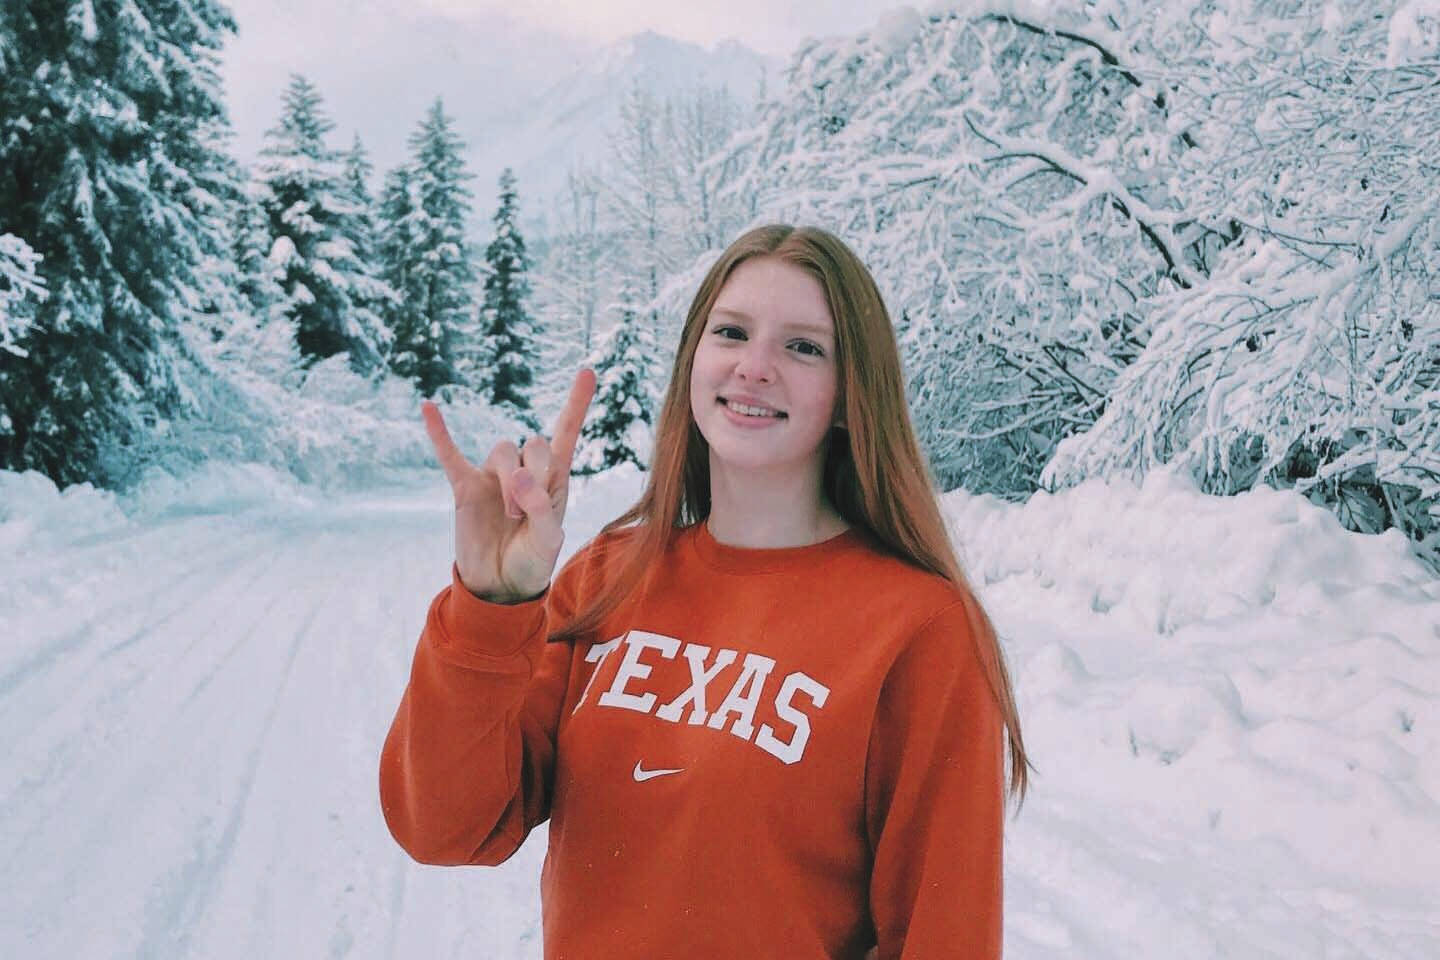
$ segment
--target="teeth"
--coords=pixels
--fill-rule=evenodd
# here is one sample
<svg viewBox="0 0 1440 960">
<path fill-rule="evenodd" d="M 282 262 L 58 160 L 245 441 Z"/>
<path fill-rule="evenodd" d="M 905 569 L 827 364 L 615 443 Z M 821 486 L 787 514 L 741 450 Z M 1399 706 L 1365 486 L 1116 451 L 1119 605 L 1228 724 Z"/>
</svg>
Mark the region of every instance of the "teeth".
<svg viewBox="0 0 1440 960">
<path fill-rule="evenodd" d="M 753 416 L 778 416 L 778 412 L 761 407 L 754 407 L 731 401 L 725 401 L 728 407 L 740 413 Z"/>
</svg>

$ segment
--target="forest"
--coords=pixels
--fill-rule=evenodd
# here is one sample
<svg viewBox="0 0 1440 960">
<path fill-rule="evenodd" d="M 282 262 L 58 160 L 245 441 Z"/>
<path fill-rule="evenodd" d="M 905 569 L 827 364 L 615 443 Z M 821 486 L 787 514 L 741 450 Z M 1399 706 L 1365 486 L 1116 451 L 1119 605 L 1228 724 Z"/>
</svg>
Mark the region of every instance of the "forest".
<svg viewBox="0 0 1440 960">
<path fill-rule="evenodd" d="M 902 347 L 916 425 L 939 487 L 1020 500 L 1103 476 L 1141 477 L 1162 463 L 1188 471 L 1204 491 L 1227 496 L 1262 486 L 1297 489 L 1356 532 L 1400 531 L 1433 569 L 1440 569 L 1440 190 L 1440 9 L 1416 0 L 1099 0 L 1057 8 L 1023 2 L 956 4 L 943 12 L 895 12 L 869 33 L 805 44 L 755 104 L 722 90 L 629 91 L 606 157 L 575 166 L 564 197 L 542 199 L 566 212 L 544 235 L 522 231 L 524 169 L 477 186 L 442 98 L 413 128 L 409 160 L 377 178 L 363 142 L 337 143 L 320 89 L 292 75 L 259 161 L 235 158 L 217 62 L 236 25 L 226 6 L 209 0 L 7 5 L 0 15 L 0 469 L 123 491 L 155 469 L 179 476 L 207 459 L 267 464 L 314 485 L 360 486 L 388 468 L 426 462 L 417 405 L 431 397 L 471 436 L 540 430 L 577 363 L 595 365 L 601 385 L 575 468 L 591 474 L 628 461 L 644 469 L 652 418 L 691 294 L 718 251 L 750 224 L 816 222 L 851 242 L 877 276 Z M 479 211 L 491 225 L 484 243 L 468 227 Z"/>
</svg>

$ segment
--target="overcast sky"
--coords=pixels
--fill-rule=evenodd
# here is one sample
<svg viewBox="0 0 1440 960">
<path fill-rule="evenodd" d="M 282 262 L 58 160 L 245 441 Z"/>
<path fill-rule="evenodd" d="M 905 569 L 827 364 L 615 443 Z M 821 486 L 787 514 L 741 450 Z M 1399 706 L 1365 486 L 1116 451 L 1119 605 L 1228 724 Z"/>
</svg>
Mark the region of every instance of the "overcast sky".
<svg viewBox="0 0 1440 960">
<path fill-rule="evenodd" d="M 223 52 L 222 74 L 239 157 L 248 162 L 260 147 L 263 133 L 279 116 L 282 93 L 292 73 L 304 73 L 319 89 L 335 125 L 331 146 L 346 147 L 359 132 L 381 170 L 401 159 L 406 138 L 437 95 L 445 98 L 449 112 L 467 119 L 470 145 L 478 145 L 477 125 L 488 112 L 511 111 L 530 94 L 564 76 L 595 49 L 646 29 L 710 49 L 727 37 L 784 62 L 804 37 L 857 33 L 874 25 L 888 11 L 903 5 L 892 0 L 831 0 L 819 3 L 796 0 L 504 0 L 227 0 L 240 29 Z"/>
<path fill-rule="evenodd" d="M 722 39 L 733 36 L 762 53 L 786 56 L 805 36 L 855 32 L 872 25 L 882 12 L 903 5 L 889 0 L 701 0 L 518 0 L 416 0 L 399 6 L 413 10 L 426 9 L 458 17 L 500 13 L 538 27 L 575 34 L 588 40 L 605 42 L 648 29 L 708 47 Z M 237 6 L 246 7 L 254 0 L 245 0 Z"/>
</svg>

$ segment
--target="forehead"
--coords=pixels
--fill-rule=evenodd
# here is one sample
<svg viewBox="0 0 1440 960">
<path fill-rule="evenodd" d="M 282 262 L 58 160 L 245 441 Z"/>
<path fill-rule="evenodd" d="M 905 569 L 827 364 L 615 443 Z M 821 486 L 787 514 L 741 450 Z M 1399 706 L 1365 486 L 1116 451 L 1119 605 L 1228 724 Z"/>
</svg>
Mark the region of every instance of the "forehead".
<svg viewBox="0 0 1440 960">
<path fill-rule="evenodd" d="M 741 263 L 732 271 L 716 297 L 710 313 L 734 316 L 739 319 L 765 323 L 772 322 L 825 334 L 833 333 L 834 323 L 824 290 L 819 281 L 807 271 L 786 261 L 773 257 L 755 257 Z"/>
</svg>

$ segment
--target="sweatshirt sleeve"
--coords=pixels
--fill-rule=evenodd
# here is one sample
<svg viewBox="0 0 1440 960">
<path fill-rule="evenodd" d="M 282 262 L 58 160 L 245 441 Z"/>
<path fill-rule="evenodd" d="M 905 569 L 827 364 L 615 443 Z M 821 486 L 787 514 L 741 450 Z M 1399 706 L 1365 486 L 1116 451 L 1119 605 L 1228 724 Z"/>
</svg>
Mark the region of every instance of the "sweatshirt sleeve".
<svg viewBox="0 0 1440 960">
<path fill-rule="evenodd" d="M 878 943 L 877 960 L 929 960 L 933 958 L 999 960 L 1002 953 L 1002 897 L 1004 792 L 1002 715 L 992 696 L 972 644 L 971 629 L 963 599 L 938 612 L 918 630 L 890 668 L 881 690 L 866 763 L 866 822 L 872 854 L 870 905 Z"/>
<path fill-rule="evenodd" d="M 433 865 L 497 865 L 512 856 L 533 828 L 549 817 L 558 719 L 568 684 L 572 644 L 547 642 L 548 633 L 574 610 L 574 588 L 587 551 L 582 548 L 539 597 L 512 605 L 485 602 L 466 589 L 453 562 L 451 583 L 433 599 L 413 658 L 410 677 L 381 752 L 379 782 L 382 811 L 393 837 L 416 861 Z"/>
</svg>

